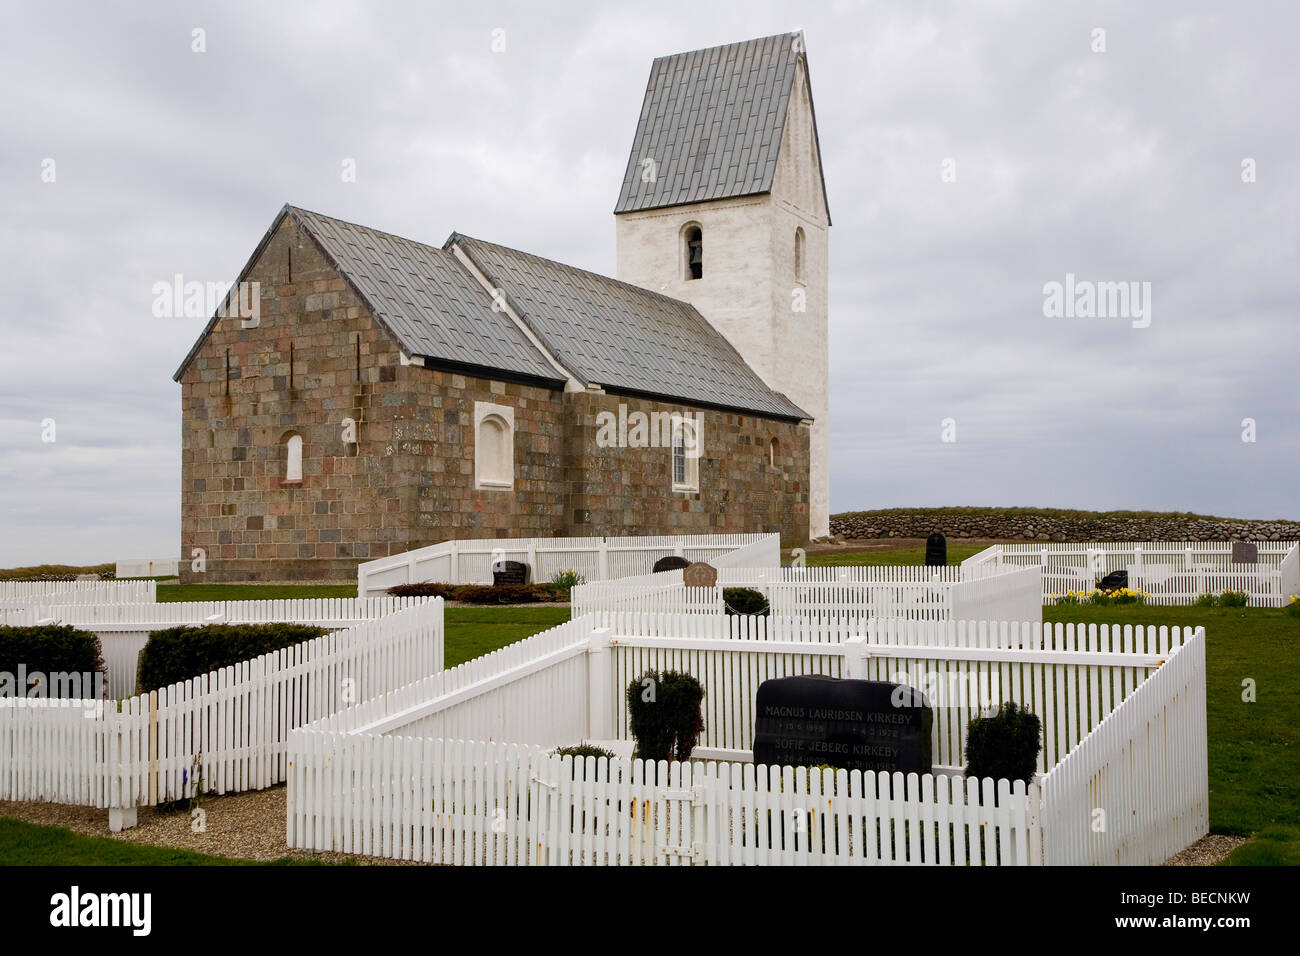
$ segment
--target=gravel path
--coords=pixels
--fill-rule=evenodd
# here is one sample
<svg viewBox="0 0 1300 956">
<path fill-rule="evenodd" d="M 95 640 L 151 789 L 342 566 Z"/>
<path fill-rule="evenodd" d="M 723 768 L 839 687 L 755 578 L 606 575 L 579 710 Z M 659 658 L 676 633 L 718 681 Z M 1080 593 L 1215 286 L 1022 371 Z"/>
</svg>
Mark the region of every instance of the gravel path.
<svg viewBox="0 0 1300 956">
<path fill-rule="evenodd" d="M 266 861 L 284 857 L 308 858 L 330 863 L 346 862 L 367 865 L 417 865 L 410 862 L 339 853 L 310 853 L 289 849 L 286 844 L 286 787 L 280 787 L 228 796 L 205 798 L 201 805 L 206 813 L 206 832 L 198 833 L 191 831 L 191 815 L 185 812 L 159 813 L 151 808 L 140 808 L 137 826 L 117 834 L 108 832 L 108 810 L 43 803 L 0 802 L 0 815 L 36 824 L 63 827 L 83 835 L 109 838 L 132 843 L 170 847 L 249 860 Z"/>
<path fill-rule="evenodd" d="M 1211 834 L 1204 837 L 1165 862 L 1164 866 L 1213 866 L 1225 859 L 1232 851 L 1251 841 L 1248 837 L 1216 835 Z"/>
</svg>

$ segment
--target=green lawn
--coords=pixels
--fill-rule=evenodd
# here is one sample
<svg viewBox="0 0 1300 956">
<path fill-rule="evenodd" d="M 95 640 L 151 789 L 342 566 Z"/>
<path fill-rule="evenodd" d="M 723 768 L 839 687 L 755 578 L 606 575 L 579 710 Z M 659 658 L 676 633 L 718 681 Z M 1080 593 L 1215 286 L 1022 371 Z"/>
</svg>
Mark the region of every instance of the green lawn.
<svg viewBox="0 0 1300 956">
<path fill-rule="evenodd" d="M 160 584 L 157 588 L 158 603 L 213 601 L 270 600 L 317 598 L 353 598 L 357 596 L 356 585 L 270 585 L 248 584 Z"/>
<path fill-rule="evenodd" d="M 451 667 L 488 653 L 569 620 L 571 609 L 541 604 L 535 606 L 496 608 L 446 608 L 444 620 L 446 629 L 444 657 L 445 667 Z"/>
<path fill-rule="evenodd" d="M 808 566 L 868 566 L 901 565 L 919 566 L 925 564 L 925 547 L 889 549 L 849 552 L 826 552 L 807 555 L 806 562 Z M 957 545 L 949 544 L 947 550 L 948 565 L 955 565 L 989 546 Z"/>
<path fill-rule="evenodd" d="M 0 865 L 15 866 L 142 866 L 319 865 L 315 859 L 286 857 L 267 863 L 262 863 L 171 848 L 142 845 L 111 838 L 85 836 L 60 827 L 38 825 L 0 817 Z"/>
<path fill-rule="evenodd" d="M 1076 607 L 1044 608 L 1044 620 L 1051 621 L 1205 626 L 1207 634 L 1207 707 L 1211 829 L 1216 833 L 1245 835 L 1276 826 L 1300 828 L 1300 620 L 1276 609 L 1214 609 L 1187 607 Z M 1244 680 L 1256 682 L 1256 703 L 1242 701 Z"/>
</svg>

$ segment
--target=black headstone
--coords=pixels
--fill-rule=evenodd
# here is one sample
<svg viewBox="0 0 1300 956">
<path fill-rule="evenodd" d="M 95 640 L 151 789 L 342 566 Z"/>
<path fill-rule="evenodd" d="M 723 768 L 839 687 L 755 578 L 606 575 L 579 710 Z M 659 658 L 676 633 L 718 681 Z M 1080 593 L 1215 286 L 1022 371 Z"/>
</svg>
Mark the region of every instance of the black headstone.
<svg viewBox="0 0 1300 956">
<path fill-rule="evenodd" d="M 505 560 L 496 562 L 492 565 L 493 577 L 493 585 L 521 585 L 527 583 L 528 565 L 521 562 Z"/>
<path fill-rule="evenodd" d="M 946 539 L 944 535 L 938 532 L 933 532 L 927 537 L 925 562 L 926 566 L 945 566 L 947 562 Z"/>
<path fill-rule="evenodd" d="M 692 563 L 683 557 L 671 555 L 657 560 L 653 566 L 652 573 L 682 569 L 690 565 Z"/>
<path fill-rule="evenodd" d="M 753 748 L 755 764 L 804 766 L 827 765 L 865 771 L 930 773 L 932 768 L 931 743 L 933 712 L 923 695 L 910 687 L 889 682 L 845 679 L 811 675 L 767 680 L 760 685 L 756 699 L 756 729 Z"/>
<path fill-rule="evenodd" d="M 1101 590 L 1107 591 L 1125 588 L 1129 586 L 1128 574 L 1126 570 L 1118 570 L 1106 574 L 1100 581 L 1097 586 Z"/>
</svg>

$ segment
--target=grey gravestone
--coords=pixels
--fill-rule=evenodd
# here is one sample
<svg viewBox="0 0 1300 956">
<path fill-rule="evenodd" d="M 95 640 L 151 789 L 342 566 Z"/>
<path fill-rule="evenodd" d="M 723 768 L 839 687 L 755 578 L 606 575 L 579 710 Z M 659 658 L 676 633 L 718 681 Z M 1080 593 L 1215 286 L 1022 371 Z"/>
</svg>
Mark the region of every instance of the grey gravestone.
<svg viewBox="0 0 1300 956">
<path fill-rule="evenodd" d="M 684 558 L 679 556 L 667 556 L 657 560 L 652 569 L 652 573 L 682 569 L 686 568 L 691 562 Z"/>
<path fill-rule="evenodd" d="M 527 583 L 528 565 L 521 562 L 507 560 L 495 562 L 492 567 L 493 573 L 493 585 L 521 585 Z"/>
<path fill-rule="evenodd" d="M 683 580 L 686 587 L 714 587 L 717 583 L 717 569 L 705 562 L 694 562 L 683 569 Z"/>
<path fill-rule="evenodd" d="M 1231 563 L 1254 564 L 1258 564 L 1258 549 L 1256 544 L 1251 542 L 1232 542 L 1231 549 Z"/>
<path fill-rule="evenodd" d="M 933 532 L 927 537 L 925 562 L 926 566 L 945 566 L 947 562 L 946 539 L 944 535 L 938 532 Z"/>
<path fill-rule="evenodd" d="M 755 764 L 808 766 L 825 765 L 865 771 L 930 773 L 932 768 L 931 745 L 933 710 L 920 692 L 896 683 L 808 675 L 767 680 L 760 685 L 756 698 L 756 724 L 753 751 Z"/>
<path fill-rule="evenodd" d="M 1100 590 L 1110 591 L 1129 587 L 1128 574 L 1126 570 L 1118 570 L 1109 573 L 1102 577 L 1097 586 Z"/>
</svg>

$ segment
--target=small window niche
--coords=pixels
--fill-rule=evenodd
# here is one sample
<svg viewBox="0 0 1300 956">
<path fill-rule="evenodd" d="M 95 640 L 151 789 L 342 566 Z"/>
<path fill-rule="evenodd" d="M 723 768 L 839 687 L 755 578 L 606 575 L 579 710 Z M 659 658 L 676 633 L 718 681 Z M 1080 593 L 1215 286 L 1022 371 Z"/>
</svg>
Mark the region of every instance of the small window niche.
<svg viewBox="0 0 1300 956">
<path fill-rule="evenodd" d="M 769 466 L 773 469 L 780 469 L 781 465 L 780 450 L 779 443 L 776 438 L 772 438 L 769 444 Z"/>
<path fill-rule="evenodd" d="M 797 227 L 795 232 L 794 249 L 794 269 L 796 282 L 806 283 L 806 237 L 802 227 Z"/>
<path fill-rule="evenodd" d="M 699 223 L 693 222 L 683 227 L 682 232 L 683 268 L 683 277 L 687 280 L 694 280 L 701 279 L 703 275 L 702 228 Z"/>
<path fill-rule="evenodd" d="M 514 411 L 512 407 L 476 401 L 474 414 L 475 424 L 475 488 L 481 490 L 508 490 L 513 488 L 514 478 Z"/>
<path fill-rule="evenodd" d="M 674 416 L 672 430 L 672 491 L 692 493 L 699 491 L 699 459 L 700 455 L 699 440 L 695 422 L 687 418 Z"/>
<path fill-rule="evenodd" d="M 301 486 L 303 479 L 303 440 L 300 434 L 290 432 L 281 440 L 284 451 L 285 468 L 282 486 Z"/>
</svg>

